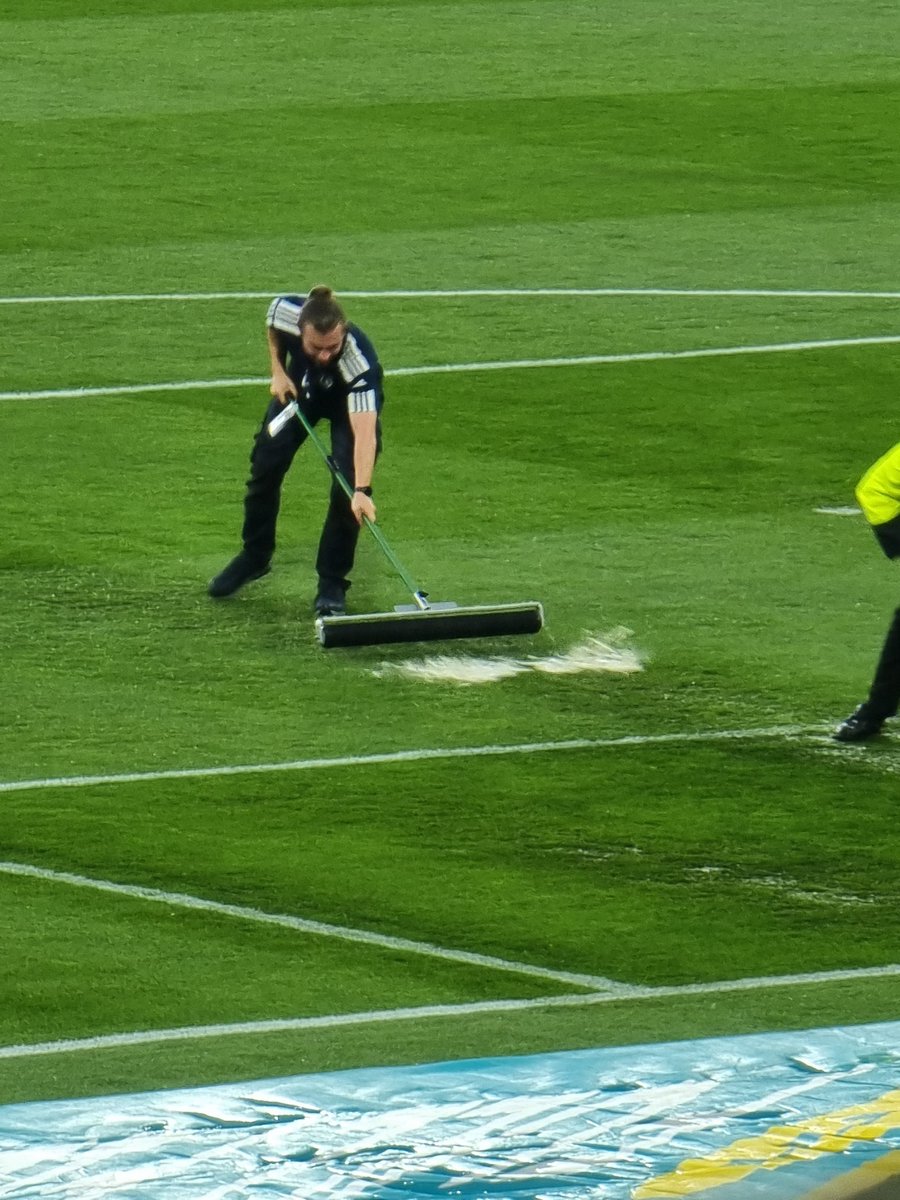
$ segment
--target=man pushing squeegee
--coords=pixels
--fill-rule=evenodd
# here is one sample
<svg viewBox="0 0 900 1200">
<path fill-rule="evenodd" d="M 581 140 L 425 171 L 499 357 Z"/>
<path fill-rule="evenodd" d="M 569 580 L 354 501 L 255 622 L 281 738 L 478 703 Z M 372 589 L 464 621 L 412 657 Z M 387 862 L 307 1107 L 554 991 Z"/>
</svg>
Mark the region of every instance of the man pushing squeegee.
<svg viewBox="0 0 900 1200">
<path fill-rule="evenodd" d="M 378 527 L 371 483 L 381 443 L 380 413 L 383 403 L 383 370 L 369 337 L 348 320 L 331 289 L 318 285 L 305 298 L 293 294 L 274 299 L 266 315 L 273 397 L 254 441 L 244 506 L 243 549 L 209 584 L 209 595 L 221 600 L 270 572 L 282 482 L 299 447 L 310 437 L 333 475 L 329 505 L 317 553 L 318 585 L 314 605 L 318 639 L 326 647 L 537 633 L 543 625 L 542 605 L 532 601 L 500 605 L 463 607 L 451 602 L 431 603 L 410 577 Z M 366 525 L 414 600 L 388 613 L 346 615 L 346 599 L 360 526 Z M 330 455 L 313 427 L 324 417 L 331 425 Z"/>
</svg>

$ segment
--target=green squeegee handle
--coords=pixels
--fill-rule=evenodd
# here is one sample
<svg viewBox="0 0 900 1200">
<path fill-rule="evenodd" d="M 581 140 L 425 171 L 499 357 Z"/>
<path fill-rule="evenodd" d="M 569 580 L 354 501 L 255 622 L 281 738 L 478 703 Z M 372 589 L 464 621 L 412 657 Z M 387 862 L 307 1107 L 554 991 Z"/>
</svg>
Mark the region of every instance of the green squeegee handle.
<svg viewBox="0 0 900 1200">
<path fill-rule="evenodd" d="M 375 522 L 363 515 L 362 521 L 372 534 L 381 549 L 411 594 L 416 606 L 423 611 L 428 611 L 431 607 L 427 601 L 427 595 L 418 588 Z M 290 406 L 319 452 L 337 483 L 352 501 L 354 491 L 338 467 L 324 444 L 302 412 L 298 404 L 295 400 Z"/>
</svg>

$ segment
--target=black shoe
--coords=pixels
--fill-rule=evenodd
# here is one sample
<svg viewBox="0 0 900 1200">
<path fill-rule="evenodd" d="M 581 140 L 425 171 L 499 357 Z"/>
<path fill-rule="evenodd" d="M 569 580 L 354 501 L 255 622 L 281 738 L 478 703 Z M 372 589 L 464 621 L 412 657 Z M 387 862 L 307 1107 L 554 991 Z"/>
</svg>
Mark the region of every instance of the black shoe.
<svg viewBox="0 0 900 1200">
<path fill-rule="evenodd" d="M 317 595 L 314 602 L 314 610 L 317 616 L 336 616 L 345 614 L 346 610 L 345 595 L 345 587 L 340 581 L 328 580 L 320 578 Z"/>
<path fill-rule="evenodd" d="M 216 576 L 208 584 L 208 594 L 215 598 L 223 598 L 231 595 L 247 583 L 260 578 L 269 573 L 271 568 L 268 562 L 263 562 L 242 551 Z"/>
<path fill-rule="evenodd" d="M 837 727 L 833 735 L 834 740 L 842 742 L 857 742 L 867 740 L 876 736 L 882 731 L 884 720 L 873 717 L 868 710 L 867 705 L 863 703 Z"/>
</svg>

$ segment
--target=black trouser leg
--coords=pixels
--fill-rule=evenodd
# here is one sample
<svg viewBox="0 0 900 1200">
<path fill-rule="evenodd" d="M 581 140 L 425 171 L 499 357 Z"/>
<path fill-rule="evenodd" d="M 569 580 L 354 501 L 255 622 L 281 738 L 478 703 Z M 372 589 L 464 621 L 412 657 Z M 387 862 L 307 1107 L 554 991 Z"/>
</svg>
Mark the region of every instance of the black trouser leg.
<svg viewBox="0 0 900 1200">
<path fill-rule="evenodd" d="M 273 399 L 255 439 L 250 458 L 251 469 L 244 502 L 244 518 L 242 536 L 245 552 L 262 563 L 268 563 L 275 549 L 277 519 L 280 507 L 281 485 L 299 447 L 305 439 L 306 433 L 299 421 L 295 419 L 288 422 L 274 438 L 269 435 L 267 426 L 270 420 L 282 411 L 281 402 Z"/>
<path fill-rule="evenodd" d="M 338 583 L 345 589 L 351 585 L 348 577 L 353 566 L 360 528 L 351 510 L 349 499 L 337 483 L 333 481 L 329 501 L 329 506 L 319 544 L 316 566 L 320 578 Z M 354 459 L 354 437 L 348 418 L 331 422 L 331 445 L 333 462 L 352 488 L 355 482 Z M 376 459 L 381 450 L 381 432 L 379 423 L 376 434 L 377 440 Z"/>
<path fill-rule="evenodd" d="M 352 512 L 349 499 L 337 482 L 333 480 L 329 500 L 329 505 L 318 548 L 316 569 L 320 579 L 337 583 L 345 589 L 351 584 L 348 578 L 353 566 L 360 528 Z M 355 481 L 353 456 L 354 440 L 348 419 L 331 422 L 331 446 L 333 462 L 352 488 Z"/>
<path fill-rule="evenodd" d="M 884 641 L 867 702 L 871 715 L 877 719 L 882 719 L 896 715 L 900 701 L 900 607 L 895 612 Z"/>
</svg>

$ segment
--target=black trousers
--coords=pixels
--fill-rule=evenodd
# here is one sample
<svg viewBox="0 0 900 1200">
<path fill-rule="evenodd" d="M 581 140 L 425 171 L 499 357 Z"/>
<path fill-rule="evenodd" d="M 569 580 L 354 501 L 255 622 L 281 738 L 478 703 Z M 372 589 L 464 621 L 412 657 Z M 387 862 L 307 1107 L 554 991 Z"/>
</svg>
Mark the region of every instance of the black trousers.
<svg viewBox="0 0 900 1200">
<path fill-rule="evenodd" d="M 268 423 L 283 410 L 279 400 L 272 399 L 261 426 L 255 437 L 250 459 L 250 471 L 244 503 L 243 542 L 246 552 L 261 563 L 268 563 L 275 551 L 277 519 L 280 508 L 282 482 L 297 452 L 308 436 L 299 419 L 289 420 L 273 438 L 268 433 Z M 348 587 L 360 528 L 351 510 L 348 497 L 333 479 L 327 512 L 318 547 L 316 570 L 321 578 Z M 338 469 L 352 487 L 354 483 L 354 438 L 348 415 L 337 406 L 329 408 L 305 399 L 302 404 L 304 414 L 312 427 L 324 418 L 331 423 L 331 455 Z"/>
<path fill-rule="evenodd" d="M 900 702 L 900 607 L 894 614 L 883 644 L 868 698 L 867 705 L 873 717 L 883 719 L 896 715 Z"/>
</svg>

